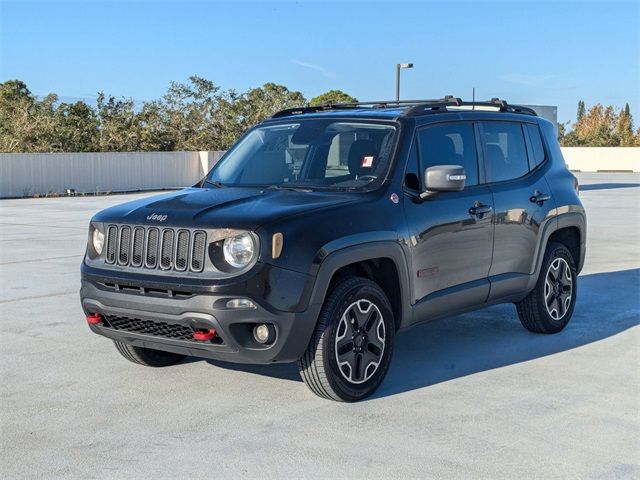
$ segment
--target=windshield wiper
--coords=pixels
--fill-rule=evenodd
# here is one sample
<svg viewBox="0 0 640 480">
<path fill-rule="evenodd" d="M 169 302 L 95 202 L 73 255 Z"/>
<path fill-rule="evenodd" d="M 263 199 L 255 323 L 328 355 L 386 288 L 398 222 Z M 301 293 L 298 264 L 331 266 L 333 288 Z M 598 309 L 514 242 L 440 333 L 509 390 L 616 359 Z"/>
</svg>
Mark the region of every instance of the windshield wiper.
<svg viewBox="0 0 640 480">
<path fill-rule="evenodd" d="M 300 192 L 312 192 L 312 190 L 303 188 L 297 187 L 278 185 L 270 185 L 266 187 L 265 186 L 265 190 L 284 190 Z"/>
<path fill-rule="evenodd" d="M 205 178 L 205 184 L 209 184 L 212 185 L 217 188 L 222 188 L 225 186 L 219 181 L 214 181 L 207 178 L 206 180 Z"/>
</svg>

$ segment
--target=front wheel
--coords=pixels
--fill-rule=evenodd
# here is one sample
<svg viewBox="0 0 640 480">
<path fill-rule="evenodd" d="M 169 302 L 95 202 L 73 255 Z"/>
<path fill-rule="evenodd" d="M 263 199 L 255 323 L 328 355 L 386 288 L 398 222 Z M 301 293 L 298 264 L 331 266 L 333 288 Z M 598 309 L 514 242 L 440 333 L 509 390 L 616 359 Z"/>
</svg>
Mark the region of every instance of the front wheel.
<svg viewBox="0 0 640 480">
<path fill-rule="evenodd" d="M 321 311 L 314 334 L 306 351 L 298 362 L 299 371 L 306 385 L 318 396 L 332 400 L 351 402 L 365 398 L 375 391 L 382 381 L 388 369 L 392 356 L 395 328 L 395 324 L 390 304 L 383 290 L 373 281 L 358 277 L 347 277 L 339 282 L 328 295 Z"/>
<path fill-rule="evenodd" d="M 572 316 L 576 300 L 577 290 L 577 272 L 572 255 L 564 245 L 557 243 L 550 243 L 547 247 L 538 280 L 534 289 L 525 299 L 515 305 L 522 324 L 528 330 L 537 333 L 556 333 L 562 330 L 568 323 Z"/>
</svg>

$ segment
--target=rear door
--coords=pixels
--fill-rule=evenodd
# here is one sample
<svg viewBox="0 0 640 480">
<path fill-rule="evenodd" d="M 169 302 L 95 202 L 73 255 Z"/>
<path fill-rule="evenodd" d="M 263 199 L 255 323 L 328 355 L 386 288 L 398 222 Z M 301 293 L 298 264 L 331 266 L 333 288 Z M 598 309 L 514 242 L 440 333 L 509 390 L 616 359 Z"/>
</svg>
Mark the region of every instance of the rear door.
<svg viewBox="0 0 640 480">
<path fill-rule="evenodd" d="M 488 186 L 482 184 L 483 179 L 478 166 L 478 138 L 473 122 L 450 122 L 433 125 L 419 129 L 414 140 L 413 155 L 418 164 L 417 173 L 421 191 L 423 186 L 424 169 L 437 165 L 459 165 L 464 167 L 467 178 L 465 190 L 458 192 L 442 192 L 424 201 L 419 201 L 412 197 L 406 197 L 404 202 L 410 234 L 409 245 L 411 256 L 414 301 L 417 302 L 416 322 L 483 303 L 488 296 L 489 286 L 487 278 L 491 262 L 493 234 L 492 215 L 492 195 Z"/>
<path fill-rule="evenodd" d="M 479 126 L 484 154 L 484 166 L 487 182 L 493 194 L 495 217 L 494 246 L 493 258 L 489 275 L 491 286 L 490 301 L 498 301 L 522 292 L 535 268 L 541 227 L 550 210 L 555 207 L 543 170 L 540 165 L 544 163 L 544 150 L 537 125 L 512 121 L 482 121 Z"/>
</svg>

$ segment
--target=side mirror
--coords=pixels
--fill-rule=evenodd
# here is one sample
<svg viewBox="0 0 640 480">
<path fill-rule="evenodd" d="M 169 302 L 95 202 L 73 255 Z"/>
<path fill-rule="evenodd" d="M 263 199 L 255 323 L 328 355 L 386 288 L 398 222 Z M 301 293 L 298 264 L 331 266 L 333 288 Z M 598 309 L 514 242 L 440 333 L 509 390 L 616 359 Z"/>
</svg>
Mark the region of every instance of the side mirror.
<svg viewBox="0 0 640 480">
<path fill-rule="evenodd" d="M 462 191 L 465 185 L 466 175 L 463 167 L 456 165 L 439 165 L 425 169 L 424 177 L 425 191 L 419 197 L 425 199 L 439 192 L 456 191 Z"/>
</svg>

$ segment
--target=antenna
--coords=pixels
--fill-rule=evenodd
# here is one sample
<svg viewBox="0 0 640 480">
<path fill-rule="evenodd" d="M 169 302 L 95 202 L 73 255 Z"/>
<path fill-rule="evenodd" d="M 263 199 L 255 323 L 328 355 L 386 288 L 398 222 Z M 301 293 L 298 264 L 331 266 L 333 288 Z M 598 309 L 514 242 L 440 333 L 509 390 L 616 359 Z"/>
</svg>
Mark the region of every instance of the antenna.
<svg viewBox="0 0 640 480">
<path fill-rule="evenodd" d="M 473 103 L 472 110 L 475 110 L 475 87 L 473 87 L 472 90 L 472 101 Z"/>
</svg>

